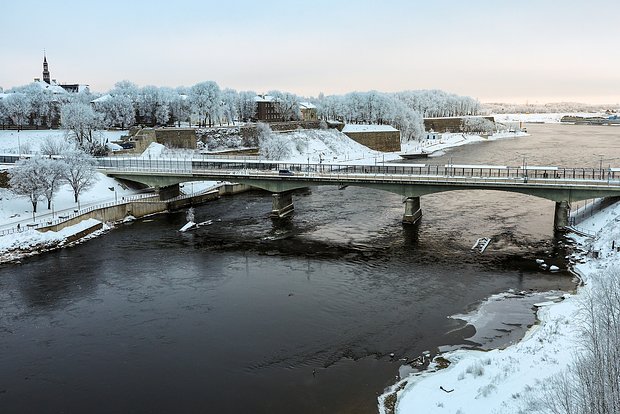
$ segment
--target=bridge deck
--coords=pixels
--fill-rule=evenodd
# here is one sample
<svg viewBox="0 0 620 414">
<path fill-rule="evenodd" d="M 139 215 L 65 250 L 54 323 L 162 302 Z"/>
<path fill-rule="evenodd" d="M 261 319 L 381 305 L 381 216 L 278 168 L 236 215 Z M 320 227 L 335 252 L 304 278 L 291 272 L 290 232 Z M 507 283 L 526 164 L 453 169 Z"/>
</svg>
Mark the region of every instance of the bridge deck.
<svg viewBox="0 0 620 414">
<path fill-rule="evenodd" d="M 617 169 L 567 168 L 554 166 L 546 167 L 530 166 L 524 167 L 460 165 L 400 164 L 369 165 L 325 164 L 304 164 L 254 160 L 174 159 L 158 159 L 118 157 L 98 159 L 99 169 L 106 174 L 156 187 L 164 187 L 187 181 L 205 180 L 238 182 L 277 193 L 315 185 L 352 185 L 383 190 L 399 194 L 405 197 L 417 197 L 438 192 L 475 189 L 507 191 L 531 195 L 558 202 L 565 201 L 570 202 L 592 198 L 620 196 L 620 173 Z"/>
</svg>

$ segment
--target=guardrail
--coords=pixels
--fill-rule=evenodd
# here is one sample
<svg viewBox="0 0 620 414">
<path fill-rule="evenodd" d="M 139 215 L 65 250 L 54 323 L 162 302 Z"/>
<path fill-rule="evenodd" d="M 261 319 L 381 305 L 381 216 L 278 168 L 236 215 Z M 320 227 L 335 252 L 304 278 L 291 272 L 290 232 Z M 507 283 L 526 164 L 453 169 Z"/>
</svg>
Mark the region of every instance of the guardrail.
<svg viewBox="0 0 620 414">
<path fill-rule="evenodd" d="M 582 227 L 571 225 L 566 227 L 568 230 L 583 236 L 590 237 L 595 237 L 597 233 L 589 230 Z"/>
<path fill-rule="evenodd" d="M 145 202 L 160 201 L 159 199 L 155 200 L 147 200 L 158 196 L 152 192 L 146 194 L 139 194 L 128 196 L 124 196 L 121 200 L 117 200 L 105 203 L 89 206 L 78 210 L 68 214 L 59 214 L 58 217 L 52 220 L 41 220 L 18 227 L 17 226 L 6 229 L 0 230 L 0 236 L 26 232 L 43 227 L 56 225 L 88 213 L 98 209 L 136 202 Z M 177 201 L 194 197 L 218 191 L 221 184 L 219 184 L 194 193 L 181 195 L 176 197 L 161 201 L 167 203 L 173 201 Z"/>
<path fill-rule="evenodd" d="M 29 223 L 25 223 L 24 226 L 16 226 L 0 230 L 0 236 L 2 236 L 24 232 L 53 225 L 56 225 L 92 211 L 102 208 L 125 204 L 132 202 L 141 201 L 147 198 L 157 197 L 152 193 L 148 193 L 146 194 L 140 194 L 125 196 L 121 199 L 101 204 L 97 204 L 82 208 L 76 209 L 72 213 L 63 214 L 62 212 L 58 213 L 57 218 L 52 218 L 51 220 L 44 218 Z"/>
<path fill-rule="evenodd" d="M 269 171 L 275 176 L 280 169 L 290 172 L 294 176 L 300 173 L 340 174 L 338 175 L 362 174 L 366 176 L 378 175 L 436 177 L 491 179 L 517 179 L 527 183 L 532 180 L 552 183 L 561 181 L 582 182 L 588 181 L 594 184 L 620 185 L 620 172 L 615 169 L 545 167 L 528 166 L 524 167 L 459 165 L 405 164 L 383 164 L 377 165 L 310 163 L 295 163 L 272 161 L 257 159 L 217 159 L 206 156 L 171 159 L 157 158 L 116 157 L 98 159 L 99 169 L 103 171 L 114 170 L 121 172 L 169 173 L 182 174 L 198 174 L 202 172 L 225 171 L 233 176 L 235 171 L 251 171 L 254 175 L 261 171 Z"/>
</svg>

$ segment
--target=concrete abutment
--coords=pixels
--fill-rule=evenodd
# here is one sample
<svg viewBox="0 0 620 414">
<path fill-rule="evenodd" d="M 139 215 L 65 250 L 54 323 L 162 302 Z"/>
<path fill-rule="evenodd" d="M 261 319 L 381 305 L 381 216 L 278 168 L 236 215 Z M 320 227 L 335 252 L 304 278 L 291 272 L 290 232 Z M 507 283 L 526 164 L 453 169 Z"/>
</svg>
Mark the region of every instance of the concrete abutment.
<svg viewBox="0 0 620 414">
<path fill-rule="evenodd" d="M 280 218 L 285 216 L 294 210 L 292 198 L 292 191 L 285 191 L 287 192 L 273 193 L 272 196 L 272 210 L 269 217 L 276 218 Z"/>
<path fill-rule="evenodd" d="M 405 224 L 414 224 L 421 218 L 422 214 L 420 201 L 420 197 L 407 197 L 404 202 L 405 206 L 405 212 L 402 221 Z"/>
<path fill-rule="evenodd" d="M 569 226 L 569 220 L 570 206 L 569 202 L 564 200 L 565 201 L 555 202 L 554 227 L 554 231 L 565 231 L 565 227 Z"/>
</svg>

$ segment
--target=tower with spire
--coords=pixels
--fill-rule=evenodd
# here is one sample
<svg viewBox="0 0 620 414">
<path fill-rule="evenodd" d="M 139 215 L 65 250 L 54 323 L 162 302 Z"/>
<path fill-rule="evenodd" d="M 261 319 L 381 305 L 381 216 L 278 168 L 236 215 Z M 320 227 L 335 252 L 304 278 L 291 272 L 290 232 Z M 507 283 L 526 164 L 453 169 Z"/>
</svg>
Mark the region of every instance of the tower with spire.
<svg viewBox="0 0 620 414">
<path fill-rule="evenodd" d="M 43 71 L 43 81 L 50 85 L 51 82 L 50 77 L 50 73 L 48 68 L 48 64 L 46 58 L 45 52 L 44 52 Z"/>
</svg>

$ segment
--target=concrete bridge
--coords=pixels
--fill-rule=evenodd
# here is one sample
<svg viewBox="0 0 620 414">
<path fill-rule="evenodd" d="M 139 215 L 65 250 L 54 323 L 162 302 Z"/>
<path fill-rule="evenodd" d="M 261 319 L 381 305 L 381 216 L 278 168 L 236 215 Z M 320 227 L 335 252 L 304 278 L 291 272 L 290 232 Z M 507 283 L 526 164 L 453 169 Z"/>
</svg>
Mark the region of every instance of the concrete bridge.
<svg viewBox="0 0 620 414">
<path fill-rule="evenodd" d="M 369 165 L 290 163 L 251 159 L 169 158 L 112 157 L 98 159 L 98 170 L 112 177 L 132 181 L 158 188 L 162 199 L 174 197 L 179 194 L 179 183 L 203 180 L 237 182 L 273 193 L 272 217 L 282 217 L 293 210 L 292 190 L 320 185 L 355 186 L 378 189 L 404 196 L 405 209 L 403 223 L 414 223 L 422 216 L 420 200 L 421 196 L 440 192 L 462 190 L 493 190 L 514 192 L 547 199 L 555 202 L 554 228 L 562 231 L 569 223 L 570 206 L 572 202 L 601 197 L 620 197 L 620 168 L 603 169 L 525 166 L 515 167 L 491 165 L 469 165 L 393 164 Z"/>
</svg>

